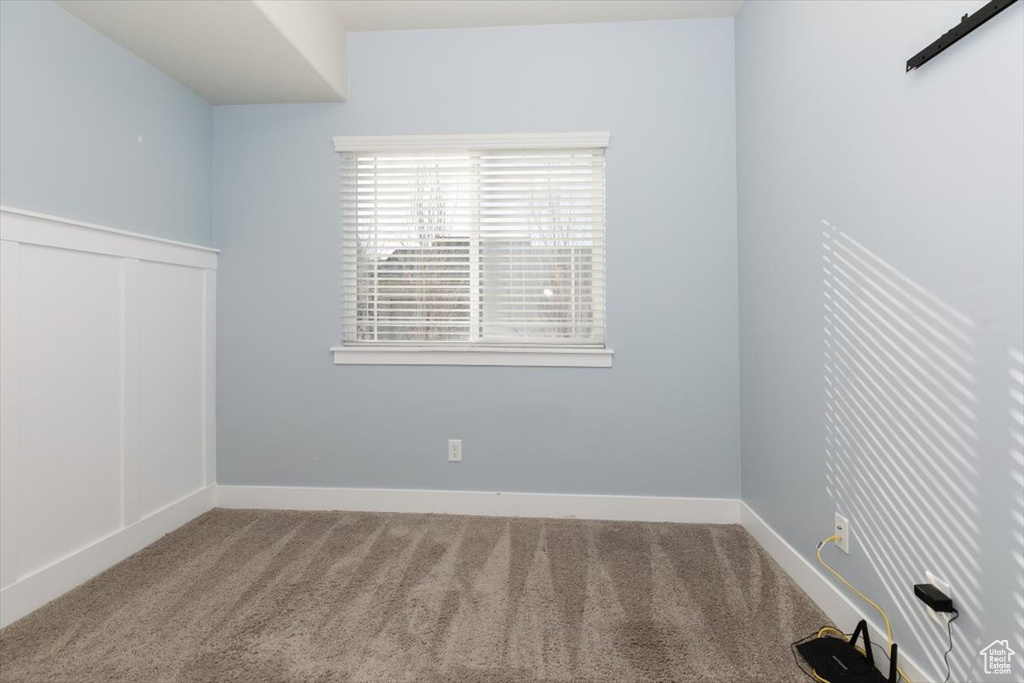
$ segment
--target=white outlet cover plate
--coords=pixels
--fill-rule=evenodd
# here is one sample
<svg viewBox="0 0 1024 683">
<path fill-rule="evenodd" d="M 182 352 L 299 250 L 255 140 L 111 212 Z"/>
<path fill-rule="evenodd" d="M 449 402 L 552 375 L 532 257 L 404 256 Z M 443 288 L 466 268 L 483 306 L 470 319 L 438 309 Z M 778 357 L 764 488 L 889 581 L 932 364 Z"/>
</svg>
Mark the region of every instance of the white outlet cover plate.
<svg viewBox="0 0 1024 683">
<path fill-rule="evenodd" d="M 462 462 L 462 443 L 461 439 L 449 439 L 448 446 L 448 462 Z"/>
<path fill-rule="evenodd" d="M 926 571 L 925 576 L 924 583 L 929 583 L 933 585 L 952 599 L 951 584 L 948 582 L 939 578 L 930 571 Z M 921 603 L 932 619 L 941 625 L 945 626 L 952 615 L 948 613 L 936 612 L 923 603 Z"/>
<path fill-rule="evenodd" d="M 836 541 L 836 546 L 845 553 L 849 554 L 850 540 L 852 531 L 848 519 L 838 513 L 835 513 L 834 528 L 834 534 L 842 536 L 840 540 Z"/>
</svg>

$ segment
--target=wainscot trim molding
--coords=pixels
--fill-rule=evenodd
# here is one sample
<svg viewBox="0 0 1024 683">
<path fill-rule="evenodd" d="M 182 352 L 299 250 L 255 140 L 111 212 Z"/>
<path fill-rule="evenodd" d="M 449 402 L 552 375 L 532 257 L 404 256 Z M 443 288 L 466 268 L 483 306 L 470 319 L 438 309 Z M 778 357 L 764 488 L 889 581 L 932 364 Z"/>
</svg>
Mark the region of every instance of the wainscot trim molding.
<svg viewBox="0 0 1024 683">
<path fill-rule="evenodd" d="M 0 205 L 0 240 L 70 250 L 215 270 L 217 269 L 217 249 L 102 226 L 89 223 Z"/>
</svg>

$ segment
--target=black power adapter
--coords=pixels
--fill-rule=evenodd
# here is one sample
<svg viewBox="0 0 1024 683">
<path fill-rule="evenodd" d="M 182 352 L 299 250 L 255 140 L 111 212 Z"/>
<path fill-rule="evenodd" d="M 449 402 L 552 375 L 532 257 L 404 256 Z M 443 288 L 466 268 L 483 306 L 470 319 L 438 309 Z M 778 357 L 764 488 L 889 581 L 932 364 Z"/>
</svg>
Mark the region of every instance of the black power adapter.
<svg viewBox="0 0 1024 683">
<path fill-rule="evenodd" d="M 952 599 L 931 583 L 913 585 L 915 595 L 931 609 L 938 613 L 950 613 L 954 615 L 947 621 L 947 627 L 949 638 L 949 646 L 943 656 L 946 666 L 946 675 L 942 682 L 944 683 L 950 679 L 951 671 L 948 658 L 953 649 L 953 634 L 952 629 L 953 623 L 959 616 L 959 611 L 953 607 Z"/>
<path fill-rule="evenodd" d="M 946 595 L 933 584 L 914 584 L 914 591 L 916 596 L 935 612 L 950 613 L 955 612 L 951 598 Z"/>
</svg>

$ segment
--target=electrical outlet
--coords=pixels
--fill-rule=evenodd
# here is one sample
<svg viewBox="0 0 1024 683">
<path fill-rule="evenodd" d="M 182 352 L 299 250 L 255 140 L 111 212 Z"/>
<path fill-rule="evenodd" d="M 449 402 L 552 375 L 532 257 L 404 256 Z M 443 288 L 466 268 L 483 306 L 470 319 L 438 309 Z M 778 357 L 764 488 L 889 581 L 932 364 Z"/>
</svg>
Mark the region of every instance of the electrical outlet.
<svg viewBox="0 0 1024 683">
<path fill-rule="evenodd" d="M 931 571 L 926 571 L 924 583 L 930 583 L 952 599 L 953 597 L 950 583 L 937 577 Z M 925 608 L 933 620 L 944 626 L 952 616 L 950 613 L 936 612 L 926 606 Z M 954 607 L 957 605 L 954 600 Z"/>
<path fill-rule="evenodd" d="M 462 439 L 449 439 L 448 444 L 448 462 L 462 462 Z"/>
<path fill-rule="evenodd" d="M 838 513 L 835 513 L 834 528 L 834 535 L 839 536 L 839 540 L 835 542 L 836 546 L 845 553 L 849 554 L 851 531 L 848 519 Z"/>
</svg>

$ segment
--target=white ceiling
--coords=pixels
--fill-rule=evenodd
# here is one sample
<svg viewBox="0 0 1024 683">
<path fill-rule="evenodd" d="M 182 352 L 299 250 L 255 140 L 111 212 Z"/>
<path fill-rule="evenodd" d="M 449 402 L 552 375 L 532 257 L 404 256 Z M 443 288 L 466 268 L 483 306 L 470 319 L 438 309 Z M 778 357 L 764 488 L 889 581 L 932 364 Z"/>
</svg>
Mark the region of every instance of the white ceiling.
<svg viewBox="0 0 1024 683">
<path fill-rule="evenodd" d="M 743 0 L 56 0 L 60 6 L 215 104 L 238 104 L 345 101 L 346 93 L 346 31 L 367 31 L 723 17 L 735 16 Z"/>
<path fill-rule="evenodd" d="M 366 31 L 576 23 L 723 17 L 736 16 L 743 0 L 330 0 L 336 7 L 348 31 Z"/>
</svg>

